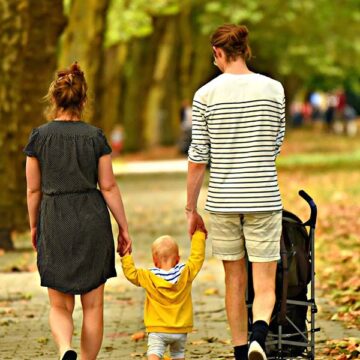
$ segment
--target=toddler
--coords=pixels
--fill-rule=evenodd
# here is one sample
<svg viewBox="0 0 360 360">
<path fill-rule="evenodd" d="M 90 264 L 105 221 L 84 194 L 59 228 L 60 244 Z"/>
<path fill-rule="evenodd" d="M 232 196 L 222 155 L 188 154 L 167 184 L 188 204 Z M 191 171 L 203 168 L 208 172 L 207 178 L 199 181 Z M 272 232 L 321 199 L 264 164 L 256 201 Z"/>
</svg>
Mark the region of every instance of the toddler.
<svg viewBox="0 0 360 360">
<path fill-rule="evenodd" d="M 171 359 L 185 359 L 185 347 L 188 333 L 192 331 L 193 323 L 193 315 L 191 293 L 192 282 L 201 268 L 204 260 L 206 234 L 197 230 L 192 237 L 191 246 L 191 253 L 186 263 L 179 263 L 180 259 L 178 245 L 172 237 L 166 235 L 156 239 L 152 245 L 152 256 L 155 267 L 148 269 L 139 269 L 135 267 L 132 256 L 128 253 L 124 254 L 120 251 L 123 270 L 127 279 L 135 285 L 143 287 L 146 291 L 146 297 L 144 311 L 144 319 L 146 330 L 148 334 L 148 360 L 157 360 L 162 358 L 167 347 L 169 344 Z"/>
</svg>

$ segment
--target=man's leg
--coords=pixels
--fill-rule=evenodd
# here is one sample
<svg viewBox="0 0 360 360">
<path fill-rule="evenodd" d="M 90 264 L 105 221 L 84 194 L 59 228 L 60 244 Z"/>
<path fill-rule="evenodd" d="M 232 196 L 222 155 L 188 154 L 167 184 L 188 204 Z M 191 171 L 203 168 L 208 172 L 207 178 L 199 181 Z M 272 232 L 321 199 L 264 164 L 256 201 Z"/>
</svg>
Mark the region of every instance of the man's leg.
<svg viewBox="0 0 360 360">
<path fill-rule="evenodd" d="M 277 262 L 254 263 L 252 264 L 253 272 L 253 281 L 255 297 L 253 303 L 253 317 L 252 334 L 250 339 L 249 356 L 249 360 L 266 360 L 265 347 L 265 343 L 268 332 L 271 315 L 275 304 L 275 279 Z"/>
<path fill-rule="evenodd" d="M 271 316 L 275 303 L 275 278 L 276 274 L 277 262 L 273 261 L 274 262 L 270 262 L 258 263 L 254 262 L 252 265 L 253 273 L 253 283 L 255 296 L 253 304 L 253 321 L 254 323 L 259 320 L 263 320 L 269 325 Z"/>
<path fill-rule="evenodd" d="M 245 301 L 245 294 L 247 286 L 247 276 L 245 258 L 234 261 L 223 261 L 225 273 L 225 279 L 226 291 L 225 300 L 227 316 L 232 336 L 232 340 L 235 350 L 236 359 L 247 359 L 247 326 L 248 324 L 247 309 Z"/>
<path fill-rule="evenodd" d="M 249 258 L 252 263 L 253 275 L 254 296 L 253 307 L 253 323 L 249 349 L 249 360 L 266 360 L 265 347 L 265 343 L 271 316 L 275 302 L 275 281 L 277 262 L 280 257 L 280 242 L 282 214 L 280 210 L 279 212 L 274 212 L 244 215 L 244 233 L 246 241 L 246 246 Z"/>
</svg>

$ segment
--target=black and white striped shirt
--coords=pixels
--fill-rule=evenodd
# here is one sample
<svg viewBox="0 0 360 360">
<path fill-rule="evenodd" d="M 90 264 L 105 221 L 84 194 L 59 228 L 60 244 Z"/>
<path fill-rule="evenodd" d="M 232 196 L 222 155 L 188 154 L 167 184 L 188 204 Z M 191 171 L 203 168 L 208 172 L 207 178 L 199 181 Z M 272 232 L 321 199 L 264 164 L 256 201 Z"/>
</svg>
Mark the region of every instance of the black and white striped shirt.
<svg viewBox="0 0 360 360">
<path fill-rule="evenodd" d="M 184 269 L 185 265 L 184 263 L 180 263 L 182 264 L 178 264 L 170 270 L 166 270 L 155 267 L 149 269 L 151 272 L 169 282 L 173 284 L 175 284 L 180 276 L 183 269 Z"/>
<path fill-rule="evenodd" d="M 192 141 L 189 151 L 189 161 L 197 163 L 211 163 L 208 194 L 205 209 L 211 212 L 220 213 L 242 213 L 275 211 L 283 209 L 278 185 L 275 161 L 283 141 L 285 130 L 285 103 L 284 90 L 281 83 L 263 75 L 253 73 L 249 74 L 234 74 L 224 73 L 202 87 L 196 92 L 193 102 L 192 125 Z"/>
</svg>

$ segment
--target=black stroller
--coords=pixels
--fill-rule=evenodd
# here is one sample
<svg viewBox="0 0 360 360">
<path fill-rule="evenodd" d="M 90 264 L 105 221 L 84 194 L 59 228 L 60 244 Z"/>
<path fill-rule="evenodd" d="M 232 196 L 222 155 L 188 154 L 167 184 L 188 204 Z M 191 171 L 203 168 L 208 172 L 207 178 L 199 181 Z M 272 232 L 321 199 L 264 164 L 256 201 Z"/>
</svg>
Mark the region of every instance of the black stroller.
<svg viewBox="0 0 360 360">
<path fill-rule="evenodd" d="M 267 359 L 315 359 L 315 332 L 320 330 L 315 327 L 315 315 L 317 311 L 315 300 L 315 262 L 314 245 L 317 208 L 311 197 L 302 190 L 298 193 L 309 204 L 311 211 L 309 220 L 303 223 L 298 217 L 290 212 L 283 210 L 283 231 L 281 239 L 281 259 L 278 264 L 276 279 L 276 302 L 270 323 L 266 346 Z M 249 311 L 249 334 L 251 333 L 252 319 L 252 313 L 251 309 L 254 296 L 251 268 L 248 262 L 248 279 L 247 304 Z M 308 297 L 308 286 L 310 293 Z"/>
</svg>

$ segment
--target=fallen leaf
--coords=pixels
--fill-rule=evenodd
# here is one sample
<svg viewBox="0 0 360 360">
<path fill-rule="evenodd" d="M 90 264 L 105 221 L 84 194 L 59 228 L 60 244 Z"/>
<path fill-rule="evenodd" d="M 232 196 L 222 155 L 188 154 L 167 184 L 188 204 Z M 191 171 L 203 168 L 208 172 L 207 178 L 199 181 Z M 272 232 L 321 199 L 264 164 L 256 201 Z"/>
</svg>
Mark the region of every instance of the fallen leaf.
<svg viewBox="0 0 360 360">
<path fill-rule="evenodd" d="M 211 295 L 215 295 L 219 294 L 219 290 L 216 288 L 209 288 L 204 291 L 204 295 L 208 295 L 207 296 Z"/>
<path fill-rule="evenodd" d="M 146 335 L 144 331 L 140 331 L 138 332 L 134 332 L 136 333 L 132 334 L 131 339 L 136 342 L 140 340 L 143 340 L 144 339 Z"/>
<path fill-rule="evenodd" d="M 206 341 L 208 343 L 213 343 L 218 341 L 218 338 L 214 337 L 203 337 L 202 339 Z"/>
<path fill-rule="evenodd" d="M 206 344 L 206 341 L 202 339 L 198 340 L 195 340 L 190 342 L 190 344 L 195 345 L 202 345 Z"/>
<path fill-rule="evenodd" d="M 38 339 L 37 337 L 37 342 L 41 344 L 45 345 L 49 342 L 49 338 L 45 337 L 39 337 Z"/>
<path fill-rule="evenodd" d="M 112 333 L 107 335 L 108 338 L 114 339 L 128 336 L 129 334 L 126 332 L 120 332 L 116 333 Z"/>
<path fill-rule="evenodd" d="M 133 357 L 143 358 L 144 354 L 145 353 L 138 353 L 134 352 L 136 353 L 131 353 L 130 356 Z"/>
<path fill-rule="evenodd" d="M 336 360 L 346 360 L 347 358 L 348 357 L 344 354 L 342 354 L 338 356 L 337 355 Z"/>
</svg>

